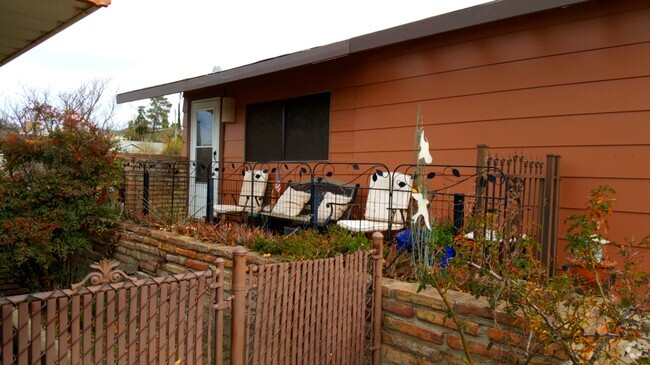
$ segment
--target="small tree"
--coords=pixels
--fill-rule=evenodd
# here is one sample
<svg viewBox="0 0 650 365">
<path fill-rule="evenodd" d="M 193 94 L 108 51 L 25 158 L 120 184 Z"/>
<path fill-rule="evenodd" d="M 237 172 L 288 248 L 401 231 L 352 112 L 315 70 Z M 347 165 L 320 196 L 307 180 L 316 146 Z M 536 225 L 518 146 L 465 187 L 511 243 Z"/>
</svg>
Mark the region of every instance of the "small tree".
<svg viewBox="0 0 650 365">
<path fill-rule="evenodd" d="M 137 115 L 134 119 L 129 122 L 129 129 L 133 131 L 133 135 L 131 136 L 134 140 L 143 141 L 145 136 L 149 133 L 150 129 L 150 123 L 146 116 L 145 111 L 145 106 L 139 106 L 137 111 Z"/>
<path fill-rule="evenodd" d="M 0 259 L 5 266 L 10 268 L 20 283 L 33 290 L 47 290 L 68 285 L 82 275 L 87 265 L 86 257 L 90 247 L 89 238 L 104 229 L 104 218 L 114 217 L 114 211 L 107 203 L 111 198 L 122 180 L 120 165 L 116 159 L 116 147 L 109 133 L 92 121 L 92 113 L 88 114 L 88 109 L 72 109 L 84 104 L 70 104 L 60 99 L 62 106 L 54 106 L 44 98 L 28 98 L 23 107 L 14 107 L 8 120 L 10 124 L 23 126 L 20 132 L 10 131 L 0 136 L 0 152 L 5 160 L 0 167 Z"/>
<path fill-rule="evenodd" d="M 146 111 L 146 115 L 151 124 L 153 132 L 161 128 L 169 128 L 169 113 L 171 109 L 172 104 L 163 96 L 158 96 L 150 99 L 150 104 Z"/>
</svg>

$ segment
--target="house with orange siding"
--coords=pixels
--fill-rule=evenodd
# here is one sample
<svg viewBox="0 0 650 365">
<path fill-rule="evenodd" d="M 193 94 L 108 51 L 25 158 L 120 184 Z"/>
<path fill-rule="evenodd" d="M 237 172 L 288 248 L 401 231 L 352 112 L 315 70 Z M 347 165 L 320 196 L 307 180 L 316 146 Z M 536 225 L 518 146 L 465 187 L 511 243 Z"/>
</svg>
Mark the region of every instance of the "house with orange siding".
<svg viewBox="0 0 650 365">
<path fill-rule="evenodd" d="M 476 145 L 487 144 L 492 154 L 560 155 L 559 246 L 563 246 L 563 219 L 583 209 L 589 191 L 597 185 L 608 184 L 618 191 L 618 201 L 610 225 L 610 239 L 619 242 L 630 236 L 639 240 L 650 233 L 650 2 L 643 0 L 506 0 L 496 1 L 338 42 L 220 72 L 119 94 L 116 100 L 124 102 L 181 92 L 184 98 L 184 155 L 191 159 L 211 158 L 221 161 L 305 160 L 338 162 L 373 161 L 392 166 L 413 162 L 415 117 L 421 105 L 425 129 L 435 163 L 476 164 Z M 650 261 L 649 248 L 640 248 L 643 257 Z M 565 262 L 562 249 L 558 249 L 558 262 Z M 644 271 L 650 271 L 650 262 L 644 262 Z"/>
</svg>

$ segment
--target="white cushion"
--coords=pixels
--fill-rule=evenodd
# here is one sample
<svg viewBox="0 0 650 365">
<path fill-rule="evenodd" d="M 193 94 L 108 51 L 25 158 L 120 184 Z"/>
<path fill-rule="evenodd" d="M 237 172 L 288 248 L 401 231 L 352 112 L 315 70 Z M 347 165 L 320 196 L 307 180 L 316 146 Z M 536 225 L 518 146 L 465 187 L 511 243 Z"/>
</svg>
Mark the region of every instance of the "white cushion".
<svg viewBox="0 0 650 365">
<path fill-rule="evenodd" d="M 290 187 L 288 187 L 286 191 L 282 194 L 273 208 L 271 213 L 284 215 L 293 217 L 298 215 L 302 210 L 305 205 L 310 199 L 310 194 L 308 193 L 296 190 Z"/>
<path fill-rule="evenodd" d="M 393 223 L 391 228 L 387 222 L 383 222 L 363 220 L 342 220 L 337 222 L 337 226 L 338 225 L 350 231 L 355 232 L 364 232 L 387 231 L 390 227 L 392 231 L 395 231 L 404 228 L 404 225 L 400 223 Z"/>
<path fill-rule="evenodd" d="M 400 173 L 393 174 L 385 174 L 382 176 L 376 175 L 376 182 L 372 175 L 369 185 L 369 191 L 366 204 L 365 217 L 367 220 L 374 221 L 388 222 L 390 213 L 389 208 L 391 177 L 393 181 L 393 191 L 392 208 L 394 212 L 393 223 L 403 223 L 402 216 L 397 209 L 408 209 L 412 186 L 412 181 L 411 177 Z"/>
<path fill-rule="evenodd" d="M 245 209 L 244 208 L 243 206 L 235 205 L 225 205 L 217 204 L 219 205 L 214 205 L 214 212 L 217 214 L 221 214 L 233 212 L 241 212 Z"/>
<path fill-rule="evenodd" d="M 319 224 L 323 223 L 329 218 L 334 221 L 338 220 L 343 214 L 347 210 L 347 205 L 350 201 L 350 197 L 343 195 L 335 194 L 331 192 L 326 192 L 323 197 L 318 207 L 317 213 L 318 219 Z M 327 206 L 331 203 L 336 203 L 329 206 Z"/>
<path fill-rule="evenodd" d="M 253 210 L 256 211 L 261 207 L 262 198 L 264 195 L 268 178 L 268 174 L 260 170 L 247 170 L 244 175 L 242 183 L 242 187 L 237 205 L 251 207 L 252 203 Z M 255 197 L 254 198 L 251 203 L 251 197 Z"/>
</svg>

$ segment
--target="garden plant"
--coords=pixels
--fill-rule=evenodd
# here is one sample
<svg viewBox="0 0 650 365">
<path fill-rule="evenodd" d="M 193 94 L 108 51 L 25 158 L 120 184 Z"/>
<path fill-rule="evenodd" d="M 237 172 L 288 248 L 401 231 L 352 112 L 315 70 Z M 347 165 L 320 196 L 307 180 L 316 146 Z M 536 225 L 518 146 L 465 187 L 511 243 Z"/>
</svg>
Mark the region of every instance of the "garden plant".
<svg viewBox="0 0 650 365">
<path fill-rule="evenodd" d="M 117 158 L 116 146 L 109 132 L 93 119 L 93 111 L 101 93 L 96 88 L 80 88 L 78 94 L 65 94 L 58 106 L 44 98 L 30 98 L 7 117 L 7 131 L 0 136 L 0 153 L 2 160 L 0 167 L 0 259 L 13 273 L 20 284 L 32 290 L 49 290 L 68 286 L 82 277 L 88 269 L 87 255 L 90 249 L 90 239 L 105 229 L 105 219 L 115 218 L 115 210 L 112 204 L 122 180 L 121 165 Z"/>
</svg>

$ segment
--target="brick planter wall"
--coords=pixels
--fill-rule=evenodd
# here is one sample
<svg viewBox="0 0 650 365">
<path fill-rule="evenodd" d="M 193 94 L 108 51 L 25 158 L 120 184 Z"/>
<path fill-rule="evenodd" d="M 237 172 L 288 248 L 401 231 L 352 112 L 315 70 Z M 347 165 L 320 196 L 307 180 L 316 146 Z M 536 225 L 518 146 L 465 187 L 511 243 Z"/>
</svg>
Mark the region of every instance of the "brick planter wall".
<svg viewBox="0 0 650 365">
<path fill-rule="evenodd" d="M 462 343 L 454 322 L 446 316 L 446 306 L 443 300 L 433 288 L 428 288 L 418 293 L 418 283 L 408 283 L 385 278 L 383 282 L 382 321 L 383 364 L 455 364 L 464 358 Z M 464 328 L 469 349 L 476 363 L 496 363 L 503 364 L 515 362 L 514 353 L 522 354 L 528 338 L 521 334 L 521 327 L 525 324 L 499 310 L 494 316 L 487 301 L 482 298 L 477 299 L 471 295 L 450 290 L 448 297 Z M 547 348 L 543 350 L 545 357 L 539 361 L 545 363 L 559 363 L 567 358 L 558 348 Z M 493 345 L 488 349 L 489 342 L 493 340 Z"/>
<path fill-rule="evenodd" d="M 121 268 L 129 274 L 160 276 L 185 272 L 189 270 L 200 271 L 214 266 L 217 258 L 223 258 L 226 262 L 226 282 L 229 282 L 230 269 L 232 265 L 232 252 L 234 247 L 205 242 L 189 237 L 153 228 L 144 227 L 133 224 L 120 222 L 113 225 L 120 235 L 113 258 L 121 263 Z M 273 262 L 251 251 L 247 256 L 248 262 L 260 264 Z"/>
<path fill-rule="evenodd" d="M 446 307 L 441 297 L 431 287 L 418 293 L 419 284 L 403 282 L 385 278 L 383 282 L 382 323 L 382 363 L 387 364 L 456 364 L 464 358 L 461 341 L 453 321 L 446 317 Z M 219 257 L 226 259 L 225 290 L 230 291 L 233 247 L 205 242 L 168 232 L 127 223 L 116 223 L 114 229 L 120 234 L 113 258 L 120 261 L 122 269 L 131 275 L 144 276 L 157 276 L 180 273 L 189 270 L 203 270 L 214 264 Z M 470 352 L 475 359 L 475 363 L 513 363 L 513 354 L 525 348 L 527 338 L 521 334 L 521 326 L 526 325 L 498 310 L 494 317 L 485 298 L 477 299 L 469 294 L 450 292 L 448 297 L 463 323 Z M 543 363 L 557 363 L 566 358 L 557 348 L 548 348 L 543 351 L 547 356 L 539 361 Z M 273 262 L 251 251 L 247 256 L 250 262 L 260 264 Z M 229 328 L 224 334 L 229 338 Z M 488 349 L 491 340 L 495 343 Z"/>
</svg>

